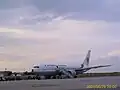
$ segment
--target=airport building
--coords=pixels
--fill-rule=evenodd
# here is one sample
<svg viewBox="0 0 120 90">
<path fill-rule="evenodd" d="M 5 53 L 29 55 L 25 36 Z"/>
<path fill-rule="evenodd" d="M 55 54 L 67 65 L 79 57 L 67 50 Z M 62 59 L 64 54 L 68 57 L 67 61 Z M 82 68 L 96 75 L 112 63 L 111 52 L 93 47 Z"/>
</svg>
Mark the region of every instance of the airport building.
<svg viewBox="0 0 120 90">
<path fill-rule="evenodd" d="M 12 71 L 0 71 L 0 77 L 7 76 L 8 76 L 12 75 Z"/>
</svg>

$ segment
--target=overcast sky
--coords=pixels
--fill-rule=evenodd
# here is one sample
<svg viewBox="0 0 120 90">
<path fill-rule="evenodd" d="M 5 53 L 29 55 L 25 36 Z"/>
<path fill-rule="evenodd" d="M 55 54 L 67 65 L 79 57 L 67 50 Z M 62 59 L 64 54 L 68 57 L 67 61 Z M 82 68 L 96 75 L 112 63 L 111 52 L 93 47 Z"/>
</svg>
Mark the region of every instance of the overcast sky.
<svg viewBox="0 0 120 90">
<path fill-rule="evenodd" d="M 113 66 L 108 68 L 100 69 L 95 70 L 98 71 L 120 71 L 120 65 L 119 67 L 120 59 L 120 4 L 120 0 L 1 0 L 0 3 L 0 70 L 3 70 L 4 68 L 8 68 L 8 70 L 20 71 L 25 70 L 29 70 L 35 64 L 48 64 L 46 63 L 55 64 L 57 63 L 62 64 L 66 64 L 74 66 L 79 66 L 83 61 L 88 50 L 88 48 L 92 50 L 90 65 L 112 64 Z"/>
</svg>

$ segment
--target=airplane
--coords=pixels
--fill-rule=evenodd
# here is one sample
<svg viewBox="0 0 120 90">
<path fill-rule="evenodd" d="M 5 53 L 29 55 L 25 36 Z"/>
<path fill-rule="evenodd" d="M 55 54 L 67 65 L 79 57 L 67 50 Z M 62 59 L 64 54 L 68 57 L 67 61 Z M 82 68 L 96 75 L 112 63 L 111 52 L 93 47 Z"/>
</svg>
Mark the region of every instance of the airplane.
<svg viewBox="0 0 120 90">
<path fill-rule="evenodd" d="M 45 76 L 45 78 L 47 78 L 59 76 L 65 75 L 70 78 L 73 78 L 80 74 L 84 74 L 83 73 L 88 71 L 88 70 L 104 67 L 108 67 L 112 65 L 102 65 L 89 67 L 89 63 L 90 59 L 91 50 L 88 50 L 88 52 L 83 63 L 82 63 L 80 67 L 69 67 L 66 65 L 35 65 L 32 69 L 32 73 L 33 73 L 40 76 Z"/>
</svg>

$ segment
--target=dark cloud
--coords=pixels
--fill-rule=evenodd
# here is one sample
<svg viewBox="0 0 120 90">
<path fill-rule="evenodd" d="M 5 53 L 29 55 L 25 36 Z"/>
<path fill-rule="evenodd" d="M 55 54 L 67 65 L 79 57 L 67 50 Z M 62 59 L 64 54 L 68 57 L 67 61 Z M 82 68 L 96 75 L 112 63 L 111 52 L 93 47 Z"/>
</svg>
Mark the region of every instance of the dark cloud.
<svg viewBox="0 0 120 90">
<path fill-rule="evenodd" d="M 69 13 L 73 14 L 72 18 L 76 19 L 91 20 L 99 20 L 114 21 L 120 21 L 120 17 L 119 19 L 120 14 L 120 10 L 118 9 L 119 7 L 120 2 L 117 0 L 116 1 L 112 0 L 102 0 L 98 1 L 94 0 L 88 0 L 90 1 L 86 0 L 58 0 L 60 1 L 53 0 L 49 1 L 45 0 L 35 0 L 31 3 L 35 6 L 41 11 L 51 11 L 56 12 L 60 14 Z"/>
<path fill-rule="evenodd" d="M 31 0 L 1 0 L 0 3 L 0 10 L 7 9 L 11 9 L 18 8 L 22 6 L 28 5 Z"/>
<path fill-rule="evenodd" d="M 82 12 L 89 11 L 93 11 L 97 9 L 97 10 L 101 10 L 101 6 L 100 8 L 101 4 L 103 6 L 104 5 L 104 1 L 103 0 L 99 1 L 93 0 L 90 1 L 86 0 L 82 1 L 84 0 L 73 0 L 75 1 L 71 0 L 58 0 L 60 1 L 53 0 L 49 1 L 45 0 L 33 0 L 32 2 L 37 8 L 38 6 L 38 9 L 42 11 L 45 10 L 49 10 L 47 11 L 52 10 L 53 10 L 59 13 L 60 11 L 60 13 L 73 12 Z"/>
<path fill-rule="evenodd" d="M 55 18 L 59 16 L 71 15 L 67 17 L 67 18 L 79 20 L 101 20 L 113 22 L 119 22 L 120 20 L 120 12 L 119 7 L 120 2 L 117 0 L 116 1 L 110 0 L 102 0 L 98 1 L 94 0 L 57 0 L 49 0 L 51 1 L 45 0 L 22 0 L 18 1 L 14 0 L 9 1 L 7 0 L 2 0 L 0 4 L 0 26 L 6 26 L 10 27 L 12 26 L 20 28 L 24 27 L 26 28 L 37 27 L 34 29 L 38 29 L 38 28 L 37 24 L 45 21 L 50 22 Z M 52 18 L 50 15 L 46 16 L 46 12 L 48 14 L 52 13 L 53 14 Z M 41 12 L 45 12 L 45 13 L 41 13 Z"/>
</svg>

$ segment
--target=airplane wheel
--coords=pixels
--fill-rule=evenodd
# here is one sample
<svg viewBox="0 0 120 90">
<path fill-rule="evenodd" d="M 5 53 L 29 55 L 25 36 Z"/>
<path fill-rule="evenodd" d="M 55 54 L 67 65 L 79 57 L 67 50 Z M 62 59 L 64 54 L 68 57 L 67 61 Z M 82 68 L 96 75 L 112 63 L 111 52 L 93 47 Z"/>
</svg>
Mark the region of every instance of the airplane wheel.
<svg viewBox="0 0 120 90">
<path fill-rule="evenodd" d="M 60 76 L 58 75 L 56 75 L 56 79 L 60 79 Z"/>
<path fill-rule="evenodd" d="M 51 76 L 50 79 L 55 79 L 55 77 L 53 76 Z"/>
<path fill-rule="evenodd" d="M 40 80 L 42 78 L 39 76 L 38 75 L 36 79 Z"/>
<path fill-rule="evenodd" d="M 66 75 L 61 75 L 60 77 L 61 79 L 65 79 L 66 77 Z"/>
<path fill-rule="evenodd" d="M 77 78 L 77 76 L 74 76 L 74 78 Z"/>
</svg>

